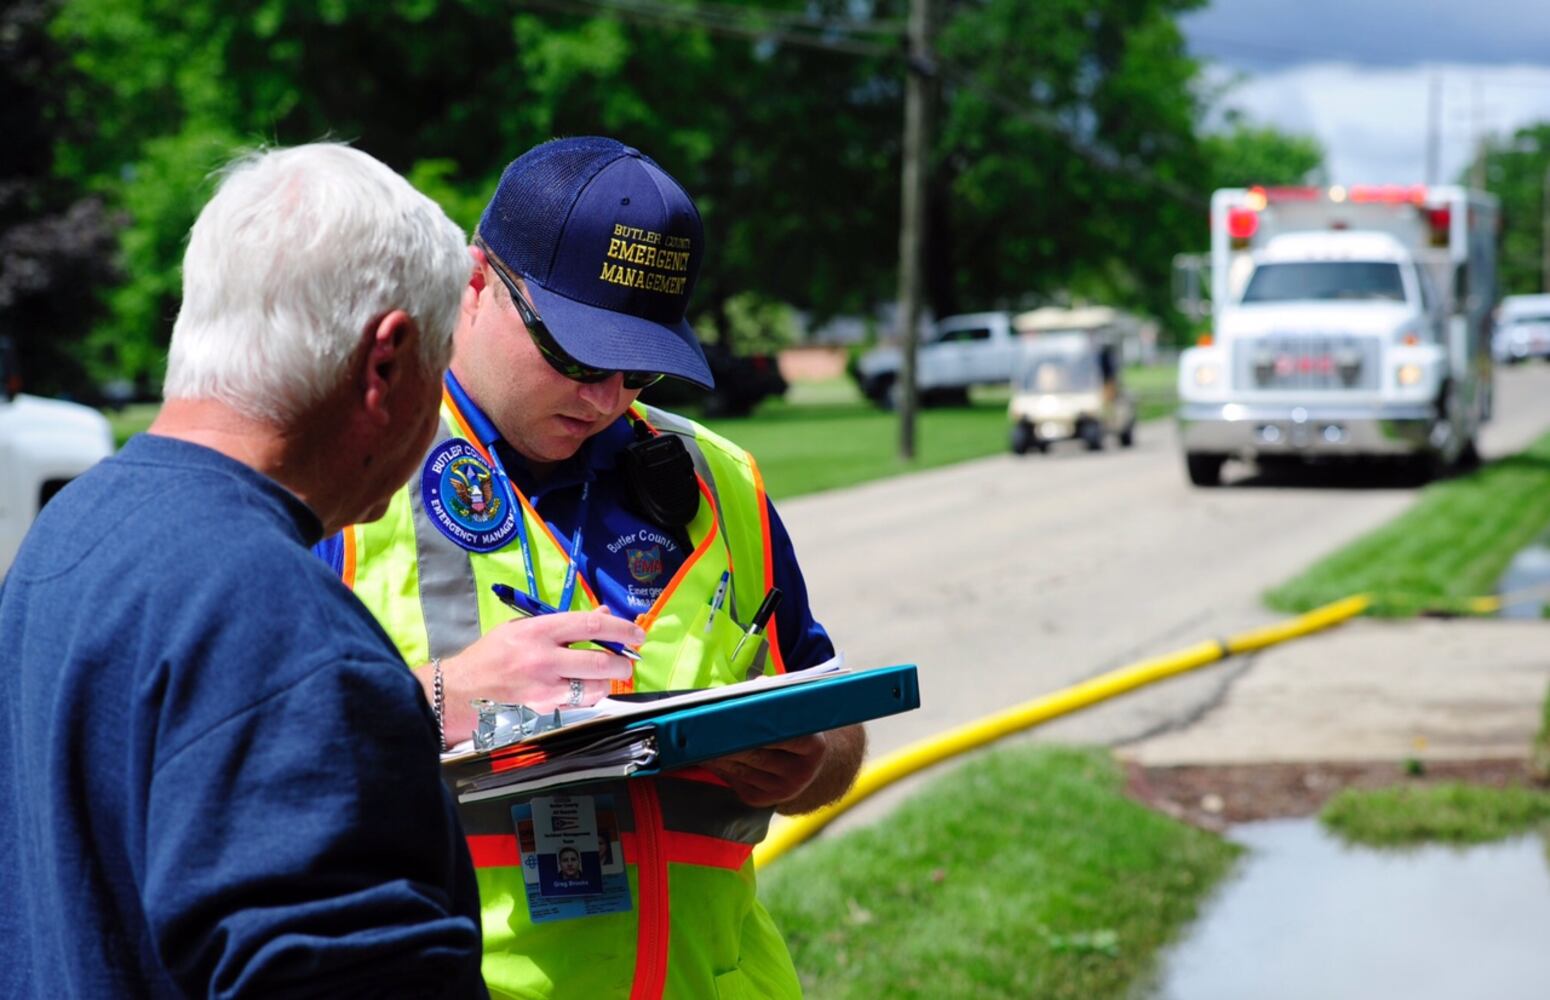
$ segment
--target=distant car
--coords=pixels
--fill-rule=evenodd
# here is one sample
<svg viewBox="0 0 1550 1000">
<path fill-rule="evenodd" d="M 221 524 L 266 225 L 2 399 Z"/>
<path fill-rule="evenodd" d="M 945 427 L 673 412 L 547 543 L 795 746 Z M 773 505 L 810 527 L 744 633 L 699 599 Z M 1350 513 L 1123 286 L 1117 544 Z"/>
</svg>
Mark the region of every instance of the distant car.
<svg viewBox="0 0 1550 1000">
<path fill-rule="evenodd" d="M 921 406 L 966 404 L 970 386 L 1007 383 L 1016 356 L 1018 340 L 1008 312 L 949 315 L 931 326 L 921 338 L 916 358 L 916 380 Z M 876 347 L 857 358 L 851 373 L 863 395 L 880 407 L 895 409 L 901 398 L 899 375 L 904 364 L 902 347 L 891 344 Z"/>
<path fill-rule="evenodd" d="M 1514 364 L 1533 358 L 1550 359 L 1550 294 L 1506 296 L 1498 308 L 1496 329 L 1493 336 L 1492 353 L 1496 360 Z"/>
<path fill-rule="evenodd" d="M 745 416 L 764 399 L 783 396 L 788 387 L 774 356 L 762 354 L 739 355 L 718 344 L 702 344 L 716 387 L 708 392 L 686 382 L 671 378 L 665 379 L 643 391 L 641 398 L 645 403 L 669 408 L 684 405 L 699 405 L 706 417 Z"/>
</svg>

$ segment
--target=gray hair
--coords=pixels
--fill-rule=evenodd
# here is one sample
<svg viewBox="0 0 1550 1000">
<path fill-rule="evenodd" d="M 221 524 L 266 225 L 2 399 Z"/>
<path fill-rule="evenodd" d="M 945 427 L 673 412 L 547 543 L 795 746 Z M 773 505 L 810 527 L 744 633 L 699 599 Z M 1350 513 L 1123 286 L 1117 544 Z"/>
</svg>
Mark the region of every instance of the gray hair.
<svg viewBox="0 0 1550 1000">
<path fill-rule="evenodd" d="M 461 294 L 471 270 L 463 233 L 434 203 L 388 167 L 363 152 L 332 142 L 250 152 L 225 167 L 217 191 L 193 225 L 183 263 L 183 302 L 173 330 L 164 393 L 167 398 L 216 399 L 251 417 L 277 423 L 293 423 L 341 385 L 367 326 L 397 308 L 409 313 L 420 333 L 420 359 L 427 371 L 440 373 L 448 363 Z"/>
</svg>

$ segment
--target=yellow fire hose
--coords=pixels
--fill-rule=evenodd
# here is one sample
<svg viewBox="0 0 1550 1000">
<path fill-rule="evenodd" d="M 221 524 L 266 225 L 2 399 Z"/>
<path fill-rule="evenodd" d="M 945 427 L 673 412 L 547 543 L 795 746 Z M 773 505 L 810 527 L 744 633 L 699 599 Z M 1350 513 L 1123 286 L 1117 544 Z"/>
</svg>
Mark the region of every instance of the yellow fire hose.
<svg viewBox="0 0 1550 1000">
<path fill-rule="evenodd" d="M 1330 627 L 1362 613 L 1371 604 L 1368 594 L 1344 598 L 1291 620 L 1217 640 L 1209 640 L 1167 655 L 1121 667 L 1068 688 L 1017 705 L 889 753 L 862 769 L 849 793 L 830 805 L 800 817 L 778 817 L 767 838 L 753 851 L 756 866 L 766 865 L 819 832 L 835 818 L 889 785 L 941 761 L 1151 683 L 1239 654 L 1259 649 Z"/>
</svg>

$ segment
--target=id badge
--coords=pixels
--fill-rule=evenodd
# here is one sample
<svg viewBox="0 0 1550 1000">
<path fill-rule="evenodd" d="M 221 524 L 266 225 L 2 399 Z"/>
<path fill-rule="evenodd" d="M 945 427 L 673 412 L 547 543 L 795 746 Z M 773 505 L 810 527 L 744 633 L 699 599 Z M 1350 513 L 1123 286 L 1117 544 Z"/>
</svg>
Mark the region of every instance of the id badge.
<svg viewBox="0 0 1550 1000">
<path fill-rule="evenodd" d="M 512 811 L 531 922 L 540 923 L 631 910 L 632 904 L 612 794 L 539 796 L 512 806 Z"/>
</svg>

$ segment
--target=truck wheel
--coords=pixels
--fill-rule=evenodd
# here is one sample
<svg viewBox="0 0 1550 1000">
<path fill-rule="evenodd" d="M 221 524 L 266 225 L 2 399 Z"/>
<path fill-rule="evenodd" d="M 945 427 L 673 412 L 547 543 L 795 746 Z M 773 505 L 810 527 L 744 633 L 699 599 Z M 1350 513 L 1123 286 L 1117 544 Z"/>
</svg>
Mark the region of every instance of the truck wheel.
<svg viewBox="0 0 1550 1000">
<path fill-rule="evenodd" d="M 1132 447 L 1135 442 L 1135 426 L 1133 422 L 1125 428 L 1119 433 L 1118 438 L 1119 443 L 1122 447 L 1127 448 Z"/>
<path fill-rule="evenodd" d="M 1186 461 L 1188 476 L 1192 484 L 1199 487 L 1214 487 L 1220 485 L 1222 466 L 1225 460 L 1224 456 L 1204 453 L 1186 453 Z"/>
<path fill-rule="evenodd" d="M 1078 435 L 1084 442 L 1088 451 L 1101 451 L 1104 445 L 1102 425 L 1094 420 L 1087 420 L 1078 428 Z"/>
<path fill-rule="evenodd" d="M 1027 421 L 1018 421 L 1012 428 L 1010 439 L 1011 450 L 1018 455 L 1024 455 L 1029 451 L 1040 446 L 1033 428 Z"/>
</svg>

